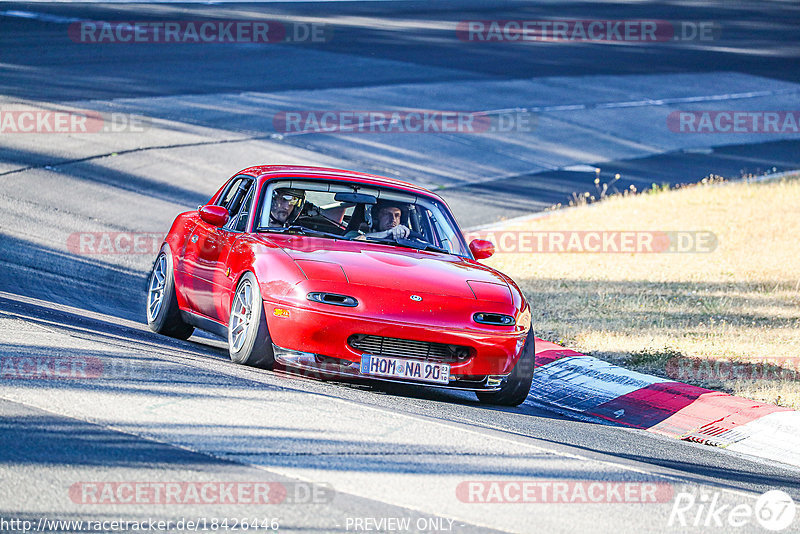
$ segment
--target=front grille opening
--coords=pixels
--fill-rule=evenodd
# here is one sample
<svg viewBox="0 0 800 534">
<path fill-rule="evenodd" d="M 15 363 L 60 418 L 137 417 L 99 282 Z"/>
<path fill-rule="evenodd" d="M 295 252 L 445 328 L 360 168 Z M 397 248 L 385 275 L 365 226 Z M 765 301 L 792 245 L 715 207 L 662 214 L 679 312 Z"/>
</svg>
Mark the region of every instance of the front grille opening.
<svg viewBox="0 0 800 534">
<path fill-rule="evenodd" d="M 392 357 L 413 358 L 445 362 L 460 362 L 471 358 L 471 349 L 466 346 L 439 343 L 361 334 L 353 334 L 348 339 L 348 344 L 354 349 L 363 353 Z"/>
</svg>

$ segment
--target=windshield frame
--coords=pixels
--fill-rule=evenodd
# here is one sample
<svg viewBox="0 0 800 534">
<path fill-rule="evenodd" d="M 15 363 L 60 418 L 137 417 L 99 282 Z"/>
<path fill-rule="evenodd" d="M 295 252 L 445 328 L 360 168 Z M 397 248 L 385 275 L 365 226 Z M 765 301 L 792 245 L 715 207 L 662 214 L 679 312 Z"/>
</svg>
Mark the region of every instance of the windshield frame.
<svg viewBox="0 0 800 534">
<path fill-rule="evenodd" d="M 260 188 L 257 207 L 254 211 L 253 232 L 278 233 L 285 233 L 284 226 L 259 226 L 264 209 L 268 209 L 268 200 L 277 183 L 286 188 L 285 182 L 289 183 L 288 187 L 302 188 L 302 184 L 316 183 L 333 184 L 357 189 L 359 193 L 376 194 L 378 200 L 385 199 L 398 201 L 392 197 L 413 197 L 413 201 L 407 202 L 418 206 L 418 200 L 422 198 L 438 207 L 438 211 L 445 217 L 454 230 L 460 247 L 465 253 L 451 252 L 446 252 L 416 247 L 404 246 L 399 243 L 382 243 L 378 241 L 366 240 L 361 242 L 368 243 L 383 244 L 408 250 L 416 250 L 439 254 L 447 254 L 474 260 L 470 249 L 459 226 L 446 203 L 437 196 L 420 191 L 407 190 L 386 185 L 380 185 L 330 177 L 317 177 L 289 175 L 265 177 Z M 355 241 L 347 238 L 343 235 L 337 238 L 346 241 Z M 333 237 L 320 237 L 324 239 L 337 239 Z"/>
</svg>

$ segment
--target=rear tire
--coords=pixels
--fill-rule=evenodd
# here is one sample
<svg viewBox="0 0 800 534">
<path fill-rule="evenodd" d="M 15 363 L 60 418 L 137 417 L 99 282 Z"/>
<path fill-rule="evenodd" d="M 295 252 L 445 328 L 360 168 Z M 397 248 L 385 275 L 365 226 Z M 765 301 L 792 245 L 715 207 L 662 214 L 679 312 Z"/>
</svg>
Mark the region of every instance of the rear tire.
<svg viewBox="0 0 800 534">
<path fill-rule="evenodd" d="M 166 244 L 159 253 L 154 263 L 148 282 L 146 309 L 148 324 L 151 330 L 163 335 L 184 340 L 189 338 L 194 331 L 194 327 L 184 322 L 180 314 L 180 310 L 178 306 L 174 281 L 173 265 L 169 248 Z"/>
<path fill-rule="evenodd" d="M 517 406 L 523 403 L 528 396 L 532 383 L 535 364 L 535 346 L 533 329 L 530 329 L 522 349 L 520 358 L 510 374 L 497 392 L 476 392 L 479 401 L 486 404 L 506 406 Z"/>
<path fill-rule="evenodd" d="M 263 301 L 256 278 L 251 272 L 247 272 L 241 278 L 238 284 L 232 301 L 228 329 L 229 356 L 233 362 L 245 365 L 267 369 L 272 369 L 275 362 L 273 349 L 264 312 Z"/>
</svg>

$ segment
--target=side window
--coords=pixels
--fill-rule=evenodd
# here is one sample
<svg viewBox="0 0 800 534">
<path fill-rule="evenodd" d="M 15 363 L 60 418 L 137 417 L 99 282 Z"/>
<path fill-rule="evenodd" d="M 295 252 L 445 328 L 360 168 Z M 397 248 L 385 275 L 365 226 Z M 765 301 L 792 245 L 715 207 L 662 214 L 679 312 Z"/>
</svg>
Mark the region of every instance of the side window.
<svg viewBox="0 0 800 534">
<path fill-rule="evenodd" d="M 251 212 L 254 194 L 253 192 L 255 188 L 251 186 L 239 212 L 234 221 L 232 219 L 232 230 L 239 232 L 244 232 L 246 229 L 248 219 Z"/>
<path fill-rule="evenodd" d="M 231 181 L 228 187 L 223 193 L 217 201 L 217 205 L 224 207 L 230 211 L 229 207 L 234 199 L 237 192 L 242 183 L 246 178 L 244 177 L 238 177 Z"/>
<path fill-rule="evenodd" d="M 232 185 L 232 186 L 226 193 L 221 205 L 227 209 L 230 215 L 230 219 L 224 227 L 229 230 L 241 231 L 245 228 L 250 209 L 249 204 L 252 198 L 253 181 L 249 179 L 245 178 Z"/>
</svg>

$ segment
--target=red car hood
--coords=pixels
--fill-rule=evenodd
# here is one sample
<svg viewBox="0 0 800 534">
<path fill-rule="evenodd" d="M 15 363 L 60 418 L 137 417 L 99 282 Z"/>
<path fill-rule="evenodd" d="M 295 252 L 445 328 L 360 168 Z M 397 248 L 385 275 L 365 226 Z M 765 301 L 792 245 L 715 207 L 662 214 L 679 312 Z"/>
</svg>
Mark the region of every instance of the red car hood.
<svg viewBox="0 0 800 534">
<path fill-rule="evenodd" d="M 310 262 L 323 262 L 340 266 L 345 274 L 348 283 L 383 288 L 464 298 L 476 298 L 474 291 L 480 286 L 492 293 L 507 294 L 510 302 L 511 296 L 507 283 L 501 276 L 489 268 L 457 256 L 361 241 L 342 241 L 302 236 L 288 236 L 271 234 L 267 238 L 281 248 L 302 267 Z M 497 285 L 489 286 L 472 283 L 472 289 L 467 282 L 477 281 Z"/>
</svg>

